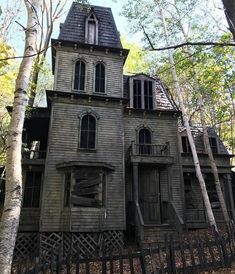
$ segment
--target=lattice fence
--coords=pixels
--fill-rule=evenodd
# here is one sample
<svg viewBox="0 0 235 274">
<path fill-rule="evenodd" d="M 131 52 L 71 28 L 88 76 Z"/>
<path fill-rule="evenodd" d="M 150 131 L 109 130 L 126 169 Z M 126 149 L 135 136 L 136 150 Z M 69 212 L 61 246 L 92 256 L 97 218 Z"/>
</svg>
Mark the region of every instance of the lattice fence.
<svg viewBox="0 0 235 274">
<path fill-rule="evenodd" d="M 15 247 L 14 252 L 14 259 L 19 259 L 32 256 L 38 256 L 39 254 L 39 242 L 40 234 L 38 233 L 18 233 Z"/>
<path fill-rule="evenodd" d="M 123 231 L 103 231 L 105 232 L 94 233 L 76 232 L 72 233 L 68 232 L 38 233 L 18 233 L 14 256 L 16 260 L 29 256 L 35 256 L 39 257 L 44 261 L 49 261 L 59 253 L 64 257 L 68 255 L 74 256 L 79 252 L 81 258 L 87 256 L 91 258 L 101 254 L 102 249 L 108 250 L 112 249 L 112 250 L 121 248 L 124 244 L 124 240 Z"/>
</svg>

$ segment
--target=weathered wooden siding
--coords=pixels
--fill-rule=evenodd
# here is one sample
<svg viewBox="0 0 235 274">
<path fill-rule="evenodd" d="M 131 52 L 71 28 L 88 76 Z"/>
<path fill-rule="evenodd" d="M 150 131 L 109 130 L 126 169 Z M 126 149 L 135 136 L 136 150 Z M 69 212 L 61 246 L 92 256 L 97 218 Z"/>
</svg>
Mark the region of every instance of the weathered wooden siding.
<svg viewBox="0 0 235 274">
<path fill-rule="evenodd" d="M 172 190 L 172 197 L 175 204 L 180 214 L 183 214 L 183 195 L 182 174 L 181 174 L 179 158 L 177 121 L 179 119 L 170 114 L 164 114 L 164 110 L 160 117 L 158 114 L 138 113 L 133 110 L 131 114 L 125 113 L 124 119 L 125 125 L 125 150 L 126 152 L 133 141 L 138 143 L 138 130 L 141 126 L 145 126 L 149 128 L 153 131 L 152 136 L 152 144 L 161 145 L 165 144 L 166 142 L 170 142 L 170 156 L 174 156 L 174 161 L 172 165 L 168 166 L 162 167 L 161 172 L 161 196 L 163 201 L 169 201 L 168 192 L 168 181 Z M 129 184 L 128 191 L 131 191 L 131 187 Z M 127 197 L 131 197 L 130 193 L 127 193 Z"/>
<path fill-rule="evenodd" d="M 56 80 L 55 85 L 55 90 L 69 92 L 73 91 L 73 83 L 74 67 L 76 60 L 81 59 L 86 63 L 86 71 L 85 88 L 84 93 L 92 94 L 94 91 L 94 80 L 95 66 L 97 62 L 101 61 L 105 64 L 106 68 L 106 93 L 108 96 L 121 97 L 123 96 L 122 74 L 123 72 L 123 57 L 121 57 L 117 54 L 111 53 L 105 54 L 105 52 L 96 51 L 90 52 L 89 50 L 85 50 L 79 49 L 79 52 L 71 49 L 72 48 L 66 48 L 58 48 L 57 53 L 57 57 L 55 77 Z"/>
<path fill-rule="evenodd" d="M 70 230 L 75 231 L 95 231 L 99 230 L 102 224 L 102 229 L 125 229 L 125 218 L 124 187 L 123 176 L 124 172 L 123 137 L 123 123 L 122 106 L 111 102 L 106 103 L 93 101 L 89 104 L 87 100 L 78 99 L 74 100 L 57 98 L 52 104 L 51 123 L 49 136 L 48 151 L 46 165 L 42 208 L 41 213 L 41 231 L 57 231 L 62 230 L 66 231 Z M 114 166 L 115 170 L 107 174 L 106 183 L 106 208 L 92 208 L 82 207 L 74 209 L 71 212 L 63 206 L 64 198 L 64 172 L 56 169 L 56 165 L 68 161 L 81 161 L 104 162 Z M 78 117 L 83 112 L 90 110 L 96 113 L 100 117 L 97 121 L 97 142 L 96 151 L 86 151 L 78 149 L 79 135 L 79 121 Z M 105 224 L 104 219 L 106 215 Z"/>
</svg>

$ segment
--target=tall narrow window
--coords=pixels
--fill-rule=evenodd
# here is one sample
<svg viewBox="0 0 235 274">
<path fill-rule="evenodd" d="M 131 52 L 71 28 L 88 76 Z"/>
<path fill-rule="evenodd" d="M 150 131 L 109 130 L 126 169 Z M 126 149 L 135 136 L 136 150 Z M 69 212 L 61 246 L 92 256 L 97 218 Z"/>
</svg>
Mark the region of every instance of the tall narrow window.
<svg viewBox="0 0 235 274">
<path fill-rule="evenodd" d="M 188 138 L 187 136 L 183 136 L 181 137 L 182 143 L 182 151 L 186 153 L 191 153 L 191 149 Z"/>
<path fill-rule="evenodd" d="M 100 63 L 98 63 L 95 68 L 95 92 L 101 93 L 105 93 L 105 68 L 104 64 Z"/>
<path fill-rule="evenodd" d="M 94 13 L 91 13 L 88 17 L 86 23 L 86 43 L 91 44 L 98 44 L 98 21 Z"/>
<path fill-rule="evenodd" d="M 84 90 L 85 88 L 85 63 L 82 61 L 80 60 L 76 62 L 75 67 L 74 84 L 74 89 L 79 90 Z"/>
<path fill-rule="evenodd" d="M 142 154 L 151 154 L 151 134 L 149 130 L 145 128 L 144 128 L 139 131 L 139 153 Z"/>
<path fill-rule="evenodd" d="M 217 146 L 217 142 L 215 137 L 209 137 L 209 141 L 211 149 L 213 154 L 217 154 L 218 152 Z"/>
<path fill-rule="evenodd" d="M 95 117 L 89 114 L 84 116 L 83 117 L 81 123 L 81 129 L 80 144 L 80 148 L 90 149 L 94 149 L 95 148 L 96 130 L 96 121 Z"/>
<path fill-rule="evenodd" d="M 141 96 L 142 98 L 141 89 L 141 80 L 134 80 L 133 83 L 133 107 L 139 109 L 143 108 L 142 107 L 142 103 Z"/>
<path fill-rule="evenodd" d="M 24 192 L 24 194 L 23 207 L 28 208 L 39 208 L 40 200 L 40 195 L 41 183 L 42 173 L 40 172 L 27 172 L 26 177 Z"/>
<path fill-rule="evenodd" d="M 153 96 L 152 81 L 144 81 L 144 99 L 145 109 L 153 109 Z"/>
</svg>

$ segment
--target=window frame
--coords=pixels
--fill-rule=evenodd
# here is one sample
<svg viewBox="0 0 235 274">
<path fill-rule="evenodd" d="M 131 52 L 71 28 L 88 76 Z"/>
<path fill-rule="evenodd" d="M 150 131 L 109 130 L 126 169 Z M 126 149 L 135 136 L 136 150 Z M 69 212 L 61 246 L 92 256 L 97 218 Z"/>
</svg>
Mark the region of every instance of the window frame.
<svg viewBox="0 0 235 274">
<path fill-rule="evenodd" d="M 80 59 L 76 59 L 74 62 L 73 69 L 72 87 L 72 90 L 76 92 L 85 92 L 86 90 L 87 82 L 86 84 L 87 80 L 86 82 L 87 76 L 87 62 L 82 58 L 78 58 Z M 76 64 L 79 62 L 83 62 L 85 66 L 84 84 L 84 88 L 83 90 L 79 89 L 76 89 L 75 86 L 75 82 Z"/>
<path fill-rule="evenodd" d="M 66 171 L 64 174 L 64 192 L 63 196 L 64 206 L 66 208 L 70 208 L 71 206 L 71 194 L 72 178 L 72 172 L 70 172 Z M 66 176 L 68 176 L 69 174 L 69 181 L 66 181 Z M 69 194 L 67 198 L 67 196 L 68 192 Z M 69 187 L 67 186 L 69 185 Z M 67 184 L 68 182 L 68 185 Z"/>
<path fill-rule="evenodd" d="M 217 139 L 215 136 L 210 136 L 209 138 L 209 142 L 211 150 L 213 155 L 219 154 L 219 151 Z M 211 143 L 214 142 L 214 144 Z"/>
<path fill-rule="evenodd" d="M 85 43 L 89 44 L 93 44 L 98 45 L 98 20 L 94 12 L 91 12 L 86 19 L 85 28 Z M 95 32 L 94 34 L 95 36 L 93 40 L 94 40 L 94 43 L 90 43 L 89 36 L 89 22 L 93 22 L 95 25 Z M 94 18 L 91 18 L 92 17 Z"/>
<path fill-rule="evenodd" d="M 39 210 L 41 208 L 42 196 L 42 187 L 43 183 L 42 185 L 43 179 L 43 171 L 41 170 L 27 170 L 24 175 L 23 193 L 22 202 L 22 209 L 26 209 Z M 40 173 L 41 175 L 40 181 L 39 198 L 39 202 L 38 207 L 32 207 L 32 203 L 31 206 L 24 206 L 25 193 L 26 185 L 27 175 L 29 172 L 34 173 Z M 31 203 L 32 201 L 32 196 L 31 198 Z"/>
<path fill-rule="evenodd" d="M 156 90 L 154 89 L 155 81 L 152 79 L 145 76 L 140 76 L 136 77 L 130 78 L 130 107 L 135 109 L 150 110 L 154 110 L 155 108 L 155 102 L 154 97 Z M 141 107 L 139 108 L 134 107 L 134 85 L 135 81 L 141 81 Z M 152 90 L 152 96 L 147 96 L 149 97 L 147 98 L 152 97 L 152 108 L 145 108 L 146 103 L 145 86 L 145 82 L 151 82 Z"/>
<path fill-rule="evenodd" d="M 80 121 L 79 132 L 79 142 L 78 146 L 79 150 L 96 151 L 97 145 L 97 120 L 98 120 L 96 116 L 91 113 L 84 113 L 81 117 Z M 81 147 L 82 130 L 82 122 L 85 116 L 90 116 L 94 118 L 95 123 L 95 127 L 94 134 L 95 132 L 94 148 L 85 147 Z M 88 131 L 89 133 L 89 130 Z"/>
<path fill-rule="evenodd" d="M 107 182 L 107 173 L 102 169 L 94 167 L 93 170 L 92 168 L 93 173 L 90 173 L 90 169 L 86 167 L 82 168 L 81 166 L 81 168 L 74 170 L 73 171 L 71 174 L 71 178 L 70 199 L 70 207 L 74 209 L 77 208 L 97 208 L 97 209 L 106 207 L 106 198 L 107 188 L 106 190 Z M 99 186 L 101 185 L 102 190 L 95 195 L 101 195 L 101 199 L 97 199 L 98 203 L 97 204 L 89 205 L 80 205 L 73 203 L 72 198 L 71 200 L 74 190 L 75 192 L 74 187 L 76 184 L 77 177 L 76 173 L 82 172 L 84 173 L 85 171 L 90 174 L 97 174 L 100 179 L 100 183 L 98 184 Z M 82 197 L 86 198 L 86 194 L 80 194 L 82 195 L 78 195 L 78 197 Z M 89 189 L 89 187 L 81 187 L 81 191 L 83 189 Z M 92 199 L 96 200 L 94 198 L 90 198 Z M 99 203 L 100 201 L 100 205 Z"/>
<path fill-rule="evenodd" d="M 93 93 L 96 94 L 101 95 L 105 95 L 108 93 L 106 92 L 107 88 L 106 86 L 107 80 L 106 82 L 107 78 L 107 74 L 106 65 L 103 61 L 99 61 L 95 63 L 94 66 L 94 74 L 93 89 Z M 96 89 L 96 68 L 98 64 L 99 66 L 99 64 L 103 65 L 104 69 L 104 91 L 100 92 L 97 92 Z"/>
<path fill-rule="evenodd" d="M 183 135 L 182 137 L 181 135 L 181 143 L 182 153 L 193 153 L 191 151 L 190 142 L 189 144 L 188 136 Z M 185 140 L 186 150 L 187 151 L 184 151 L 183 138 Z"/>
</svg>

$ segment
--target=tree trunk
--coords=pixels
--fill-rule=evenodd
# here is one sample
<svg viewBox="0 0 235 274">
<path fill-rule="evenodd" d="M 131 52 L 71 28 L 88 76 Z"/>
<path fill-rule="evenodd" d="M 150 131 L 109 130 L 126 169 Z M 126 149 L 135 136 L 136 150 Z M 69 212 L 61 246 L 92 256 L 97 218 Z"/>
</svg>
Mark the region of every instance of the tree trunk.
<svg viewBox="0 0 235 274">
<path fill-rule="evenodd" d="M 224 7 L 224 12 L 229 26 L 230 32 L 231 32 L 233 36 L 233 40 L 235 41 L 235 1 L 233 0 L 222 0 Z"/>
<path fill-rule="evenodd" d="M 197 153 L 196 148 L 190 127 L 189 122 L 184 104 L 180 86 L 179 83 L 172 52 L 171 50 L 168 50 L 170 64 L 177 95 L 180 107 L 181 112 L 182 110 L 183 121 L 186 128 L 186 130 L 189 142 L 191 149 L 194 162 L 196 173 L 200 186 L 203 198 L 206 211 L 210 227 L 214 227 L 217 229 L 217 228 L 215 220 L 208 195 L 204 179 L 201 170 L 199 160 Z M 169 36 L 167 28 L 167 26 L 164 15 L 160 6 L 160 5 L 156 4 L 159 6 L 160 12 L 161 17 L 164 29 L 165 37 L 167 46 L 169 46 L 170 45 L 169 40 Z"/>
<path fill-rule="evenodd" d="M 208 155 L 212 172 L 213 174 L 215 184 L 218 198 L 220 203 L 220 205 L 224 218 L 225 222 L 229 223 L 229 217 L 226 205 L 221 187 L 220 179 L 219 178 L 218 171 L 213 154 L 211 148 L 208 135 L 206 122 L 204 112 L 203 105 L 203 99 L 200 86 L 199 83 L 196 73 L 193 66 L 193 72 L 194 86 L 197 98 L 198 97 L 200 118 L 203 129 L 203 144 L 204 142 L 205 151 Z M 174 5 L 177 12 L 179 25 L 185 40 L 187 42 L 188 38 L 183 25 L 180 18 L 181 17 L 175 1 L 174 0 Z M 193 56 L 191 49 L 187 46 L 188 57 L 192 64 L 194 63 Z"/>
<path fill-rule="evenodd" d="M 12 115 L 7 140 L 6 180 L 6 189 L 4 207 L 0 225 L 0 266 L 1 274 L 10 274 L 14 249 L 19 223 L 22 199 L 22 181 L 21 158 L 22 135 L 25 113 L 25 109 L 27 102 L 27 94 L 26 92 L 28 87 L 30 75 L 33 64 L 33 57 L 27 57 L 22 60 L 16 82 L 13 106 Z M 38 31 L 38 17 L 40 4 L 40 0 L 30 0 L 32 1 L 25 0 L 25 4 L 27 9 L 28 20 L 27 21 L 27 28 L 25 32 L 25 43 L 24 56 L 35 54 L 36 43 Z"/>
</svg>

